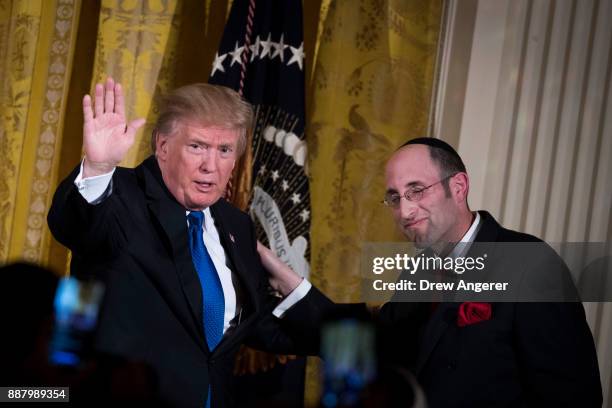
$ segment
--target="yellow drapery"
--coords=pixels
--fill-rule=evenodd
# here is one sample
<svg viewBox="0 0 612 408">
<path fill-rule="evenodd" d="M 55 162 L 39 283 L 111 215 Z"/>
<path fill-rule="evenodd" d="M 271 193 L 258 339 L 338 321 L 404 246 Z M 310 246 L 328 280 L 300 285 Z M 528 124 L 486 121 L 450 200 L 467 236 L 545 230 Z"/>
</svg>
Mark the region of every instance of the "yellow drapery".
<svg viewBox="0 0 612 408">
<path fill-rule="evenodd" d="M 0 151 L 2 159 L 0 166 L 0 262 L 24 259 L 33 262 L 46 263 L 49 255 L 50 235 L 46 227 L 46 215 L 51 196 L 57 184 L 57 174 L 61 157 L 62 138 L 74 46 L 81 2 L 77 0 L 56 0 L 46 1 L 17 0 L 0 2 L 0 30 L 3 36 L 0 41 L 2 90 L 0 94 L 0 107 L 3 122 L 0 131 Z"/>
<path fill-rule="evenodd" d="M 48 265 L 60 273 L 66 269 L 67 251 L 50 237 L 45 218 L 55 186 L 76 166 L 81 156 L 81 97 L 108 74 L 124 85 L 128 118 L 143 117 L 148 121 L 122 165 L 134 166 L 150 153 L 150 132 L 160 95 L 167 90 L 188 83 L 206 81 L 232 1 L 144 0 L 0 0 L 0 111 L 2 115 L 0 139 L 0 264 L 21 259 Z M 403 141 L 426 132 L 442 0 L 304 0 L 307 89 L 307 130 L 312 213 L 311 280 L 337 301 L 355 300 L 358 295 L 358 257 L 360 245 L 365 241 L 395 239 L 391 219 L 380 203 L 383 190 L 382 175 L 385 158 Z M 307 394 L 313 402 L 317 396 L 315 373 L 311 367 Z"/>
<path fill-rule="evenodd" d="M 313 99 L 308 132 L 313 222 L 312 233 L 314 279 L 325 291 L 338 300 L 353 300 L 357 289 L 359 248 L 363 241 L 392 240 L 395 232 L 388 211 L 381 204 L 384 191 L 383 173 L 386 159 L 403 142 L 413 137 L 425 135 L 432 87 L 440 12 L 440 2 L 372 1 L 359 1 L 360 7 L 349 1 L 332 2 L 326 15 L 313 78 Z"/>
<path fill-rule="evenodd" d="M 336 301 L 358 301 L 360 290 L 359 262 L 361 245 L 367 241 L 389 241 L 399 238 L 387 209 L 381 203 L 384 191 L 384 167 L 387 157 L 405 140 L 426 135 L 441 15 L 441 1 L 362 0 L 358 1 L 334 0 L 322 4 L 319 38 L 311 88 L 311 107 L 307 127 L 312 215 L 311 240 L 311 281 Z M 308 366 L 307 393 L 310 404 L 315 404 L 319 393 L 318 371 L 312 362 Z"/>
</svg>

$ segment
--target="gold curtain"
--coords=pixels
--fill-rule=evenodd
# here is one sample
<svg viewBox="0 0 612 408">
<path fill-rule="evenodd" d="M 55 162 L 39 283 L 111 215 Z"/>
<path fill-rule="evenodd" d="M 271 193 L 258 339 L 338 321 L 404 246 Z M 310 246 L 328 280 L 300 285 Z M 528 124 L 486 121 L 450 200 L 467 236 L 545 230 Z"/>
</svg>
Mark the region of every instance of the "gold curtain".
<svg viewBox="0 0 612 408">
<path fill-rule="evenodd" d="M 46 215 L 50 199 L 57 183 L 57 174 L 61 157 L 62 138 L 73 53 L 81 3 L 77 0 L 16 0 L 0 2 L 0 41 L 2 90 L 0 94 L 0 108 L 2 115 L 2 125 L 0 138 L 0 262 L 24 259 L 33 262 L 47 263 L 50 237 L 46 227 Z"/>
<path fill-rule="evenodd" d="M 46 215 L 55 187 L 81 159 L 82 133 L 81 98 L 109 74 L 124 85 L 128 118 L 143 117 L 148 121 L 122 165 L 134 166 L 150 153 L 150 129 L 156 117 L 159 95 L 182 84 L 207 81 L 232 0 L 0 0 L 0 111 L 3 117 L 0 132 L 0 264 L 21 259 L 49 266 L 60 273 L 66 270 L 67 251 L 52 238 L 46 226 Z M 311 274 L 313 282 L 337 301 L 358 300 L 359 249 L 364 241 L 393 240 L 396 236 L 389 216 L 380 203 L 383 192 L 383 172 L 385 159 L 402 141 L 426 133 L 441 12 L 441 0 L 304 0 L 305 47 L 307 58 L 307 136 L 310 150 L 309 169 L 312 207 L 312 245 Z M 317 400 L 315 370 L 310 366 L 307 394 L 311 402 Z"/>
<path fill-rule="evenodd" d="M 383 174 L 386 159 L 403 141 L 426 134 L 435 62 L 441 6 L 439 1 L 387 1 L 362 0 L 358 1 L 331 1 L 323 26 L 313 78 L 313 98 L 308 127 L 310 185 L 312 198 L 312 260 L 315 282 L 338 301 L 356 300 L 358 293 L 358 263 L 360 246 L 365 241 L 393 240 L 395 232 L 389 213 L 381 203 L 384 190 Z"/>
<path fill-rule="evenodd" d="M 384 166 L 387 158 L 403 141 L 426 134 L 441 16 L 441 1 L 401 0 L 333 0 L 322 4 L 318 46 L 311 89 L 311 106 L 307 131 L 309 150 L 310 187 L 312 208 L 311 253 L 311 281 L 336 301 L 358 301 L 360 291 L 359 262 L 361 245 L 368 241 L 390 241 L 399 238 L 387 209 L 381 204 L 384 191 Z M 315 364 L 310 362 L 307 377 L 307 395 L 310 405 L 314 405 L 318 397 L 318 373 Z"/>
</svg>

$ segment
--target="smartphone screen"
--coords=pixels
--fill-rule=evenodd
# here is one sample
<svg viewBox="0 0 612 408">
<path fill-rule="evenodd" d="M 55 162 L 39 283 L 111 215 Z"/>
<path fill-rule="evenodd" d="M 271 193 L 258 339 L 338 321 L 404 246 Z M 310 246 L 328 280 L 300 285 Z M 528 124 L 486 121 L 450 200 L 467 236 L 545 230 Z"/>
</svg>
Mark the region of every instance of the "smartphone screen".
<svg viewBox="0 0 612 408">
<path fill-rule="evenodd" d="M 355 319 L 342 319 L 327 323 L 323 328 L 321 336 L 321 351 L 324 362 L 324 388 L 321 403 L 324 407 L 349 407 L 358 405 L 363 390 L 375 379 L 377 367 L 375 336 L 375 328 L 371 323 Z"/>
<path fill-rule="evenodd" d="M 51 364 L 62 366 L 78 366 L 91 351 L 94 333 L 97 326 L 98 315 L 104 292 L 104 287 L 102 283 L 94 281 L 80 281 L 73 277 L 63 278 L 59 283 L 54 300 L 54 310 L 55 316 L 54 327 L 49 346 L 49 360 Z"/>
</svg>

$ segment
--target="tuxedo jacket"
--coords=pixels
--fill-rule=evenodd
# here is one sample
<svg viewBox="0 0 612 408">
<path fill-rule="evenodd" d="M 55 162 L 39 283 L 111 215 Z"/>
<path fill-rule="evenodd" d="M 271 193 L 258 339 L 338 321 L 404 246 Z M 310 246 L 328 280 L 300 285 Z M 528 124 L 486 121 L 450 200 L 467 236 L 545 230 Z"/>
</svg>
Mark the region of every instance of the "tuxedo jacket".
<svg viewBox="0 0 612 408">
<path fill-rule="evenodd" d="M 597 359 L 593 339 L 586 321 L 583 307 L 580 302 L 552 303 L 492 303 L 492 315 L 490 319 L 462 327 L 457 326 L 459 303 L 441 303 L 434 309 L 431 303 L 415 303 L 389 302 L 382 307 L 378 316 L 384 361 L 410 368 L 416 375 L 425 392 L 430 407 L 599 407 L 603 403 Z M 503 228 L 489 213 L 481 211 L 481 225 L 474 242 L 500 243 L 505 242 L 543 242 L 535 237 Z M 566 268 L 562 260 L 550 249 L 548 267 Z M 533 273 L 537 273 L 540 267 L 531 258 L 521 261 Z M 564 270 L 556 276 L 569 276 Z"/>
<path fill-rule="evenodd" d="M 277 319 L 270 313 L 275 305 L 267 294 L 267 280 L 257 252 L 254 227 L 249 217 L 222 199 L 210 207 L 231 270 L 242 312 L 214 350 L 208 350 L 203 328 L 203 305 L 201 287 L 193 264 L 188 242 L 188 229 L 185 210 L 173 197 L 163 183 L 160 170 L 153 156 L 134 169 L 117 168 L 112 178 L 110 195 L 97 204 L 91 205 L 83 198 L 74 184 L 78 168 L 63 181 L 56 191 L 48 218 L 49 227 L 56 239 L 73 251 L 73 272 L 82 277 L 92 275 L 104 282 L 106 287 L 95 344 L 97 350 L 144 362 L 151 366 L 157 377 L 160 401 L 171 406 L 202 406 L 206 400 L 209 383 L 212 390 L 212 407 L 232 406 L 232 372 L 235 354 L 240 344 L 245 342 L 255 347 L 285 353 L 313 353 L 316 344 L 303 324 L 291 325 L 302 310 L 308 310 L 307 303 L 317 291 L 313 290 L 287 313 L 286 318 Z"/>
</svg>

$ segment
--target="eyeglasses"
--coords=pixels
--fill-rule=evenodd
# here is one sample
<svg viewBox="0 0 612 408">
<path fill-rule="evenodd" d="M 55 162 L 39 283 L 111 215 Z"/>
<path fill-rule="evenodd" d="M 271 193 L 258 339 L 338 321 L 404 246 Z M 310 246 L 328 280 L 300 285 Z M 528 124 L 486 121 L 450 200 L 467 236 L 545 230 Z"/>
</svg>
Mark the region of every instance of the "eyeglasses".
<svg viewBox="0 0 612 408">
<path fill-rule="evenodd" d="M 383 202 L 386 206 L 393 208 L 397 208 L 399 205 L 402 197 L 409 201 L 416 202 L 421 200 L 425 191 L 430 188 L 434 186 L 447 180 L 458 173 L 454 173 L 428 186 L 424 187 L 418 187 L 410 188 L 405 191 L 403 195 L 396 192 L 386 192 Z"/>
</svg>

